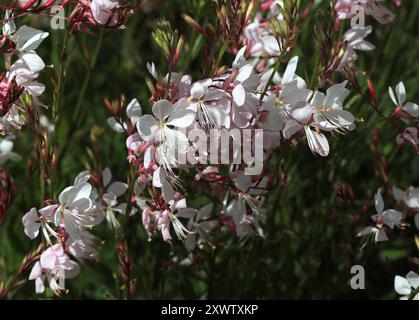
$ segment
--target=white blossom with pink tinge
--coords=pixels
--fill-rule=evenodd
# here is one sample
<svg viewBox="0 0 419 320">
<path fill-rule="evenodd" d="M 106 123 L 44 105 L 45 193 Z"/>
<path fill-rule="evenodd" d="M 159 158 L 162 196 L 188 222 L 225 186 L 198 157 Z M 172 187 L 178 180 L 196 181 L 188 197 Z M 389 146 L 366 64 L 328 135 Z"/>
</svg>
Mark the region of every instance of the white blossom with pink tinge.
<svg viewBox="0 0 419 320">
<path fill-rule="evenodd" d="M 65 253 L 61 244 L 55 244 L 47 249 L 42 253 L 39 261 L 35 263 L 29 276 L 29 280 L 35 280 L 35 289 L 36 293 L 43 293 L 45 290 L 45 286 L 44 282 L 46 281 L 54 294 L 58 295 L 67 291 L 63 285 L 64 280 L 76 277 L 80 273 L 80 268 L 78 264 L 70 259 Z"/>
</svg>

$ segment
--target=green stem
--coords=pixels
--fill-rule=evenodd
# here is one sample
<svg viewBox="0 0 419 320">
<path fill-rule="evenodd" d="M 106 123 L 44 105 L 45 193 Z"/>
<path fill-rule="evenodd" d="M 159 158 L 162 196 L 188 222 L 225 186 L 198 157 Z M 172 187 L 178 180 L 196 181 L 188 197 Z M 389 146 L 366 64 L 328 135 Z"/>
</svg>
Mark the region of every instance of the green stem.
<svg viewBox="0 0 419 320">
<path fill-rule="evenodd" d="M 60 106 L 61 90 L 62 92 L 64 74 L 66 61 L 66 49 L 69 37 L 69 32 L 65 31 L 63 42 L 62 50 L 60 55 L 60 59 L 61 63 L 59 68 L 58 75 L 57 87 L 55 99 L 52 110 L 52 118 L 54 121 L 58 120 L 56 118 L 58 114 L 58 111 Z"/>
<path fill-rule="evenodd" d="M 59 155 L 58 162 L 59 167 L 61 165 L 61 161 L 68 150 L 70 138 L 75 129 L 79 124 L 81 112 L 81 106 L 83 102 L 91 76 L 92 72 L 96 64 L 97 60 L 104 37 L 104 29 L 101 29 L 100 35 L 97 43 L 86 75 L 76 104 L 71 125 L 67 132 L 65 140 L 64 145 Z"/>
<path fill-rule="evenodd" d="M 130 221 L 130 213 L 132 209 L 133 205 L 131 199 L 134 193 L 135 181 L 135 175 L 137 171 L 137 166 L 134 167 L 130 166 L 129 181 L 129 191 L 128 195 L 126 212 L 127 220 L 126 219 L 127 223 Z"/>
<path fill-rule="evenodd" d="M 226 41 L 225 41 L 220 51 L 216 61 L 215 68 L 218 68 L 220 64 L 226 50 L 228 46 L 228 42 Z"/>
<path fill-rule="evenodd" d="M 261 103 L 263 99 L 266 94 L 267 91 L 274 77 L 275 73 L 277 73 L 278 70 L 281 63 L 281 59 L 278 59 L 278 60 L 275 65 L 269 79 L 268 80 L 260 98 L 260 101 Z"/>
<path fill-rule="evenodd" d="M 40 202 L 41 206 L 42 206 L 45 199 L 45 165 L 42 153 L 42 138 L 38 136 L 36 132 L 35 133 L 38 141 L 37 142 L 37 146 L 39 154 L 39 167 L 40 171 L 39 174 L 40 194 Z"/>
<path fill-rule="evenodd" d="M 79 121 L 81 106 L 83 102 L 91 76 L 93 70 L 96 64 L 97 60 L 103 40 L 104 36 L 104 29 L 101 29 L 99 39 L 96 45 L 96 47 L 94 51 L 93 56 L 91 61 L 85 78 L 78 98 L 73 116 L 73 123 L 77 123 Z"/>
</svg>

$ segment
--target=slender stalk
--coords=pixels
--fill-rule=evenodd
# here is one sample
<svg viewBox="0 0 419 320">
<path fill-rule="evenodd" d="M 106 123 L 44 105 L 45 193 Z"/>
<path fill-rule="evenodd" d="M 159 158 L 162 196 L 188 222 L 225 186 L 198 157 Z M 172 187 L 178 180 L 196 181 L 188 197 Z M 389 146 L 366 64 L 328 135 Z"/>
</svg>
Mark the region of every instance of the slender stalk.
<svg viewBox="0 0 419 320">
<path fill-rule="evenodd" d="M 14 275 L 3 292 L 0 292 L 0 300 L 6 299 L 18 288 L 25 282 L 22 279 L 24 273 L 30 269 L 36 260 L 38 260 L 40 256 L 44 249 L 43 245 L 41 243 L 36 250 L 26 255 L 21 264 L 18 271 Z"/>
<path fill-rule="evenodd" d="M 78 98 L 73 116 L 73 123 L 77 124 L 79 120 L 81 107 L 87 90 L 88 85 L 90 81 L 92 72 L 96 64 L 97 60 L 103 40 L 104 36 L 104 29 L 101 29 L 99 38 L 94 51 L 93 56 L 88 69 Z"/>
<path fill-rule="evenodd" d="M 368 101 L 368 103 L 378 115 L 382 118 L 392 126 L 399 131 L 403 131 L 404 130 L 395 123 L 381 111 L 377 104 L 370 100 L 367 96 L 361 89 L 354 86 L 354 87 L 356 91 L 364 100 Z"/>
<path fill-rule="evenodd" d="M 56 122 L 61 100 L 60 102 L 62 91 L 63 85 L 64 75 L 66 60 L 66 49 L 69 37 L 69 32 L 65 31 L 64 36 L 62 50 L 60 56 L 60 61 L 61 61 L 58 72 L 58 76 L 57 85 L 54 102 L 52 110 L 52 117 L 55 122 Z"/>
<path fill-rule="evenodd" d="M 44 199 L 45 201 L 45 165 L 43 160 L 41 143 L 37 144 L 39 145 L 38 150 L 39 150 L 40 168 L 39 183 L 40 181 L 40 203 L 42 206 Z"/>
<path fill-rule="evenodd" d="M 127 220 L 126 218 L 127 224 L 130 220 L 130 215 L 133 205 L 131 199 L 134 193 L 135 181 L 135 177 L 137 170 L 137 166 L 134 167 L 130 166 L 129 181 L 129 191 L 128 195 L 126 212 Z"/>
<path fill-rule="evenodd" d="M 260 102 L 262 102 L 263 99 L 266 94 L 271 83 L 272 82 L 275 75 L 277 73 L 281 63 L 282 60 L 279 56 L 278 60 L 274 66 L 273 70 L 270 76 L 262 93 L 260 98 Z"/>
<path fill-rule="evenodd" d="M 221 48 L 221 49 L 217 58 L 215 66 L 215 69 L 219 67 L 220 64 L 225 52 L 227 48 L 229 43 L 226 41 L 225 41 L 222 47 Z M 213 71 L 215 71 L 214 69 Z"/>
<path fill-rule="evenodd" d="M 81 112 L 81 108 L 91 77 L 92 71 L 95 67 L 100 50 L 103 42 L 104 34 L 104 29 L 101 29 L 99 38 L 93 53 L 92 59 L 90 62 L 88 70 L 87 68 L 87 73 L 84 79 L 77 102 L 75 108 L 71 125 L 67 132 L 65 140 L 64 145 L 59 155 L 58 161 L 58 165 L 61 165 L 62 160 L 67 152 L 69 147 L 69 143 L 71 136 L 75 129 L 79 124 Z"/>
</svg>

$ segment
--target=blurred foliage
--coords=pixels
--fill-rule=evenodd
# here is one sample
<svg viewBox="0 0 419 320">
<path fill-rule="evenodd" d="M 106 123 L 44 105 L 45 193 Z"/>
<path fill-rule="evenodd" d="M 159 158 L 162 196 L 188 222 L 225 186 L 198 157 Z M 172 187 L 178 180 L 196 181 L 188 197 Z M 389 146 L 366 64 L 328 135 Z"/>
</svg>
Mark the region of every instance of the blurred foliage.
<svg viewBox="0 0 419 320">
<path fill-rule="evenodd" d="M 357 230 L 368 223 L 373 207 L 363 213 L 359 209 L 372 199 L 377 189 L 383 185 L 374 173 L 379 161 L 371 151 L 371 130 L 376 129 L 379 136 L 379 151 L 388 161 L 389 183 L 404 188 L 412 185 L 419 186 L 419 160 L 410 146 L 398 147 L 394 141 L 399 132 L 390 126 L 359 96 L 351 94 L 347 106 L 356 117 L 363 120 L 355 131 L 332 140 L 330 156 L 324 159 L 313 155 L 303 141 L 295 151 L 283 145 L 272 162 L 271 169 L 277 185 L 267 193 L 267 220 L 264 226 L 266 239 L 235 239 L 227 229 L 216 232 L 210 240 L 216 247 L 207 245 L 200 251 L 193 254 L 193 265 L 184 266 L 178 263 L 189 255 L 181 243 L 175 240 L 171 246 L 157 237 L 149 242 L 141 222 L 141 214 L 121 219 L 131 258 L 134 263 L 133 275 L 137 280 L 137 298 L 276 298 L 285 299 L 352 298 L 361 299 L 394 298 L 393 281 L 395 273 L 403 275 L 414 268 L 407 257 L 418 255 L 411 236 L 395 231 L 391 241 L 377 245 L 369 243 L 362 251 L 360 239 L 355 238 Z M 62 115 L 56 129 L 56 141 L 66 150 L 47 190 L 47 198 L 55 198 L 64 187 L 71 184 L 76 174 L 93 163 L 103 167 L 110 166 L 115 178 L 125 180 L 128 172 L 124 135 L 115 133 L 107 126 L 108 111 L 104 106 L 103 97 L 114 99 L 124 94 L 128 100 L 137 97 L 146 113 L 150 111 L 149 92 L 145 79 L 150 77 L 145 64 L 152 60 L 161 74 L 165 74 L 167 66 L 162 50 L 153 43 L 151 35 L 162 16 L 185 37 L 184 53 L 176 70 L 191 74 L 196 81 L 202 76 L 204 39 L 181 18 L 181 13 L 187 14 L 203 25 L 216 19 L 209 9 L 211 1 L 197 0 L 191 1 L 171 0 L 157 8 L 139 11 L 130 18 L 125 30 L 106 30 L 81 106 L 80 121 L 74 126 L 73 114 L 82 86 L 88 74 L 85 57 L 92 56 L 100 37 L 84 34 L 69 38 L 63 90 L 59 111 Z M 368 40 L 378 47 L 372 52 L 361 52 L 357 66 L 369 74 L 376 90 L 380 109 L 389 116 L 394 108 L 387 92 L 388 86 L 394 86 L 401 80 L 405 82 L 409 101 L 419 101 L 419 1 L 403 1 L 400 9 L 388 5 L 398 16 L 392 24 L 380 25 L 368 18 L 375 28 Z M 22 130 L 16 140 L 16 151 L 23 156 L 22 162 L 7 163 L 16 184 L 17 197 L 5 221 L 0 227 L 0 279 L 6 279 L 16 271 L 21 260 L 27 252 L 36 248 L 38 241 L 30 241 L 24 234 L 20 218 L 33 206 L 39 206 L 39 189 L 36 169 L 31 173 L 28 163 L 34 158 L 32 136 L 28 130 Z M 94 230 L 103 240 L 99 262 L 83 266 L 81 274 L 67 283 L 71 292 L 62 299 L 92 299 L 123 298 L 115 247 L 118 238 L 103 225 Z M 301 24 L 296 47 L 293 53 L 300 56 L 298 74 L 310 82 L 317 63 L 313 35 L 317 12 L 313 11 Z M 67 30 L 50 30 L 50 36 L 38 50 L 47 63 L 58 67 L 61 63 L 59 55 Z M 350 210 L 338 201 L 334 186 L 338 180 L 352 187 L 355 196 L 356 209 Z M 366 271 L 367 289 L 355 291 L 349 287 L 350 269 L 353 264 L 362 264 Z M 46 105 L 51 104 L 53 92 L 52 80 L 56 75 L 56 69 L 48 68 L 40 76 L 47 89 L 42 99 Z M 34 294 L 34 282 L 27 282 L 12 298 L 46 298 Z M 47 30 L 48 21 L 46 17 L 24 18 L 32 26 Z M 192 193 L 188 196 L 194 206 L 206 202 Z M 230 65 L 235 56 L 227 52 L 222 58 L 224 65 Z M 287 177 L 286 186 L 281 190 L 278 178 L 285 170 Z M 389 207 L 396 203 L 384 192 L 384 200 Z M 98 143 L 91 153 L 93 129 Z M 359 217 L 362 221 L 358 225 L 348 215 Z M 327 11 L 328 1 L 323 1 L 321 8 Z M 51 117 L 51 108 L 41 111 Z M 364 78 L 360 84 L 367 90 Z M 337 75 L 336 80 L 343 80 L 342 75 Z"/>
</svg>

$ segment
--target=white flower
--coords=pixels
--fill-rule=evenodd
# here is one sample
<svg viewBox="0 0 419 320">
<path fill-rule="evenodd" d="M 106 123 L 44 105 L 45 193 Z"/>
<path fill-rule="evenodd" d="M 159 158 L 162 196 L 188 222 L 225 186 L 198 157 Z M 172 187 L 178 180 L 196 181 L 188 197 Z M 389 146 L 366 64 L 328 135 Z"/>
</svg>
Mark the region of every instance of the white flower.
<svg viewBox="0 0 419 320">
<path fill-rule="evenodd" d="M 154 117 L 150 115 L 142 115 L 137 123 L 137 129 L 142 139 L 148 142 L 155 142 L 159 144 L 156 150 L 158 159 L 165 169 L 168 170 L 177 164 L 177 152 L 184 154 L 187 152 L 189 144 L 187 137 L 184 133 L 174 128 L 186 128 L 192 124 L 195 119 L 196 115 L 193 111 L 179 106 L 175 107 L 167 100 L 161 100 L 154 103 L 152 110 Z"/>
<path fill-rule="evenodd" d="M 384 229 L 371 226 L 368 226 L 357 234 L 357 237 L 372 235 L 374 242 L 379 242 L 386 241 L 389 239 L 388 238 Z"/>
<path fill-rule="evenodd" d="M 410 271 L 406 276 L 405 278 L 400 276 L 396 275 L 394 281 L 394 286 L 395 290 L 398 294 L 403 296 L 399 299 L 401 300 L 406 300 L 410 299 L 415 300 L 419 300 L 419 293 L 417 290 L 419 287 L 419 275 L 414 272 Z M 414 296 L 410 296 L 413 295 L 414 293 Z"/>
<path fill-rule="evenodd" d="M 395 187 L 393 187 L 393 195 L 395 199 L 399 202 L 404 202 L 407 207 L 414 209 L 419 209 L 419 188 L 416 188 L 412 186 L 411 186 L 405 191 Z"/>
<path fill-rule="evenodd" d="M 320 92 L 316 91 L 311 102 L 314 108 L 314 113 L 313 118 L 315 122 L 314 126 L 326 131 L 341 130 L 351 130 L 355 120 L 351 113 L 343 109 L 343 103 L 350 91 L 345 88 L 347 81 L 343 82 L 335 85 L 327 89 L 326 95 Z"/>
<path fill-rule="evenodd" d="M 384 210 L 384 203 L 381 194 L 380 188 L 375 195 L 375 207 L 377 214 L 371 216 L 371 219 L 375 222 L 376 226 L 370 226 L 364 229 L 356 235 L 359 237 L 362 236 L 373 235 L 374 241 L 376 242 L 385 241 L 389 240 L 383 227 L 385 225 L 392 229 L 396 226 L 399 227 L 402 225 L 403 214 L 401 212 L 391 209 Z"/>
<path fill-rule="evenodd" d="M 260 226 L 256 219 L 253 215 L 246 215 L 246 207 L 244 199 L 240 198 L 238 199 L 234 199 L 224 208 L 223 213 L 228 216 L 230 216 L 233 220 L 235 228 L 235 235 L 239 237 L 248 235 L 252 235 L 254 234 L 262 237 L 264 236 L 263 231 Z"/>
<path fill-rule="evenodd" d="M 364 39 L 372 32 L 372 26 L 367 26 L 364 28 L 350 29 L 344 34 L 344 39 L 347 43 L 346 49 L 337 69 L 338 70 L 343 70 L 347 66 L 352 66 L 354 62 L 358 59 L 358 55 L 354 50 L 365 51 L 369 51 L 374 49 L 375 47 L 374 45 Z"/>
<path fill-rule="evenodd" d="M 278 131 L 283 130 L 288 119 L 291 111 L 291 105 L 297 102 L 301 101 L 305 101 L 310 97 L 311 91 L 307 89 L 300 89 L 298 86 L 298 80 L 294 80 L 284 84 L 281 91 L 278 94 L 274 93 L 270 93 L 265 100 L 262 105 L 262 110 L 268 111 L 268 121 L 271 129 Z"/>
<path fill-rule="evenodd" d="M 407 207 L 418 210 L 419 208 L 419 188 L 416 188 L 412 186 L 411 186 L 405 191 L 395 187 L 393 187 L 393 195 L 397 202 L 403 202 Z M 416 228 L 419 229 L 419 212 L 416 214 L 414 219 Z"/>
<path fill-rule="evenodd" d="M 244 59 L 245 46 L 238 52 L 232 66 L 237 70 L 237 74 L 234 80 L 234 88 L 231 93 L 235 106 L 242 107 L 246 110 L 250 112 L 255 112 L 255 106 L 258 100 L 252 93 L 257 89 L 260 83 L 260 76 L 254 72 L 254 67 Z"/>
<path fill-rule="evenodd" d="M 13 149 L 13 136 L 9 136 L 4 138 L 0 138 L 0 165 L 3 165 L 7 160 L 18 161 L 22 158 L 17 154 L 12 151 Z"/>
<path fill-rule="evenodd" d="M 46 129 L 49 133 L 53 133 L 55 130 L 55 126 L 48 118 L 48 117 L 42 114 L 39 118 L 39 124 L 40 124 L 42 128 Z"/>
<path fill-rule="evenodd" d="M 287 121 L 283 130 L 283 135 L 285 139 L 290 139 L 298 132 L 302 129 L 304 129 L 306 137 L 309 147 L 313 153 L 315 153 L 325 157 L 329 154 L 329 150 L 330 150 L 328 141 L 324 134 L 320 132 L 320 130 L 317 126 L 314 131 L 309 127 L 313 124 L 312 119 L 314 110 L 313 106 L 307 103 L 303 102 L 298 102 L 293 105 L 293 109 L 291 112 L 291 116 L 292 118 Z"/>
<path fill-rule="evenodd" d="M 389 93 L 392 100 L 395 105 L 399 107 L 404 111 L 409 114 L 414 118 L 419 117 L 419 105 L 416 104 L 412 102 L 409 102 L 405 103 L 406 101 L 406 91 L 403 82 L 400 82 L 396 87 L 396 95 L 395 95 L 393 90 L 390 86 L 389 89 Z M 396 96 L 397 94 L 397 98 L 396 100 Z"/>
<path fill-rule="evenodd" d="M 347 19 L 352 17 L 357 13 L 353 9 L 356 5 L 364 7 L 365 14 L 373 16 L 375 20 L 376 20 L 382 24 L 385 24 L 390 22 L 395 18 L 395 14 L 380 4 L 379 1 L 371 0 L 338 0 L 336 4 L 335 9 L 338 15 L 338 19 Z"/>
<path fill-rule="evenodd" d="M 19 59 L 13 64 L 7 73 L 7 77 L 10 82 L 14 78 L 17 84 L 18 85 L 24 87 L 25 89 L 31 96 L 36 97 L 40 96 L 45 90 L 45 86 L 41 83 L 35 80 L 38 78 L 39 74 L 38 72 L 31 70 L 30 66 L 23 59 Z"/>
<path fill-rule="evenodd" d="M 92 227 L 102 221 L 97 217 L 96 206 L 91 198 L 92 190 L 92 186 L 87 182 L 91 176 L 86 172 L 82 172 L 76 178 L 73 186 L 65 188 L 59 195 L 59 204 L 48 205 L 37 212 L 35 208 L 31 209 L 22 219 L 26 235 L 33 240 L 39 233 L 39 228 L 42 228 L 42 232 L 49 244 L 52 242 L 49 235 L 59 238 L 57 232 L 49 225 L 52 224 L 58 228 L 63 226 L 70 237 L 76 240 L 80 238 L 80 233 L 86 228 Z"/>
<path fill-rule="evenodd" d="M 42 94 L 45 89 L 44 85 L 36 81 L 39 75 L 39 72 L 45 68 L 45 64 L 44 62 L 35 51 L 44 39 L 48 37 L 49 33 L 29 27 L 25 25 L 16 30 L 13 19 L 9 19 L 11 16 L 10 11 L 6 11 L 5 19 L 9 21 L 3 25 L 3 33 L 15 43 L 15 53 L 20 58 L 12 64 L 5 77 L 10 81 L 15 78 L 17 85 L 25 88 L 25 89 L 31 96 L 36 97 Z"/>
<path fill-rule="evenodd" d="M 20 27 L 17 31 L 12 18 L 10 20 L 3 25 L 3 34 L 8 35 L 12 41 L 16 44 L 16 51 L 21 59 L 28 67 L 32 72 L 39 72 L 45 68 L 45 64 L 35 51 L 44 39 L 48 37 L 49 33 L 29 27 L 25 25 Z M 10 16 L 10 12 L 6 11 L 5 19 L 8 20 Z"/>
<path fill-rule="evenodd" d="M 191 105 L 188 107 L 196 112 L 197 112 L 199 122 L 203 127 L 210 128 L 221 127 L 224 123 L 226 116 L 222 106 L 217 104 L 218 100 L 229 95 L 223 90 L 216 88 L 210 86 L 212 81 L 209 78 L 209 81 L 202 81 L 194 83 L 191 88 L 191 98 L 190 96 Z"/>
<path fill-rule="evenodd" d="M 39 229 L 41 228 L 43 234 L 48 243 L 51 244 L 52 242 L 49 235 L 51 235 L 57 238 L 59 237 L 57 233 L 48 223 L 54 224 L 54 215 L 59 205 L 53 204 L 55 205 L 49 205 L 39 210 L 39 213 L 34 207 L 22 217 L 22 223 L 24 227 L 24 231 L 27 236 L 32 240 L 36 238 L 39 233 Z"/>
<path fill-rule="evenodd" d="M 31 239 L 35 239 L 38 236 L 40 227 L 41 227 L 41 223 L 40 218 L 36 209 L 37 208 L 32 208 L 29 212 L 24 215 L 22 219 L 22 223 L 24 227 L 24 231 L 27 236 Z"/>
<path fill-rule="evenodd" d="M 289 139 L 297 132 L 304 128 L 306 136 L 309 146 L 313 153 L 326 157 L 329 153 L 329 144 L 324 134 L 319 130 L 343 132 L 352 129 L 354 125 L 354 117 L 350 112 L 343 110 L 343 103 L 349 92 L 345 87 L 347 82 L 345 81 L 327 89 L 326 95 L 320 92 L 316 91 L 309 103 L 302 101 L 296 102 L 293 106 L 291 113 L 291 119 L 287 121 L 283 133 L 285 139 Z M 316 130 L 311 130 L 312 126 Z"/>
<path fill-rule="evenodd" d="M 239 199 L 244 201 L 249 207 L 255 215 L 263 218 L 265 213 L 263 201 L 259 199 L 266 189 L 268 182 L 268 178 L 264 177 L 256 181 L 252 181 L 251 176 L 247 175 L 242 171 L 232 172 L 233 181 L 236 187 L 239 191 Z"/>
<path fill-rule="evenodd" d="M 162 192 L 163 198 L 168 202 L 174 199 L 175 195 L 175 192 L 172 186 L 169 182 L 168 180 L 169 178 L 165 170 L 160 167 L 158 167 L 153 173 L 152 185 L 157 188 L 161 188 Z"/>
<path fill-rule="evenodd" d="M 168 241 L 172 239 L 170 231 L 170 225 L 172 224 L 174 230 L 179 240 L 185 240 L 192 232 L 187 229 L 180 221 L 178 218 L 183 216 L 178 213 L 187 208 L 186 199 L 179 194 L 176 194 L 172 200 L 157 204 L 150 200 L 137 198 L 137 203 L 142 210 L 142 218 L 143 224 L 148 233 L 150 238 L 153 232 L 157 230 L 161 232 L 164 241 Z"/>
<path fill-rule="evenodd" d="M 116 25 L 118 21 L 118 16 L 113 14 L 113 10 L 121 6 L 117 0 L 91 0 L 90 6 L 93 17 L 98 24 L 112 26 Z"/>
<path fill-rule="evenodd" d="M 136 98 L 135 98 L 130 101 L 126 108 L 126 113 L 133 127 L 134 126 L 135 127 L 142 114 L 142 110 L 141 106 Z M 127 123 L 123 122 L 122 125 L 119 122 L 118 123 L 114 117 L 109 117 L 107 120 L 109 126 L 116 132 L 120 133 L 125 132 L 128 128 L 128 127 Z"/>
<path fill-rule="evenodd" d="M 181 209 L 176 216 L 184 218 L 189 219 L 187 226 L 188 230 L 196 230 L 196 232 L 190 233 L 187 236 L 185 240 L 185 246 L 188 251 L 194 250 L 197 244 L 201 241 L 206 241 L 211 230 L 218 224 L 217 220 L 210 220 L 211 214 L 213 211 L 213 205 L 214 204 L 210 203 L 198 210 L 190 208 Z"/>
<path fill-rule="evenodd" d="M 92 216 L 93 210 L 93 203 L 90 197 L 91 196 L 92 188 L 91 184 L 86 181 L 90 178 L 87 173 L 83 172 L 76 178 L 74 186 L 67 187 L 59 194 L 59 205 L 54 214 L 54 222 L 56 227 L 63 225 L 70 236 L 76 240 L 78 237 L 79 231 L 85 228 L 94 226 L 94 217 Z"/>
<path fill-rule="evenodd" d="M 121 214 L 126 214 L 127 204 L 123 203 L 119 204 L 117 198 L 124 194 L 128 188 L 128 185 L 125 183 L 117 181 L 111 183 L 112 175 L 110 169 L 107 167 L 102 173 L 103 185 L 106 189 L 106 193 L 101 197 L 105 205 L 103 209 L 105 212 L 105 216 L 109 226 L 115 230 L 119 230 L 120 226 L 119 223 L 114 214 L 115 211 Z"/>
<path fill-rule="evenodd" d="M 84 263 L 85 261 L 98 260 L 98 248 L 101 242 L 99 238 L 84 230 L 79 230 L 78 234 L 76 239 L 69 237 L 66 242 L 66 248 L 68 248 L 68 252 L 78 260 Z"/>
<path fill-rule="evenodd" d="M 67 290 L 62 285 L 65 279 L 73 278 L 79 274 L 80 268 L 78 264 L 70 259 L 64 252 L 62 245 L 58 243 L 50 247 L 41 254 L 40 261 L 36 262 L 31 271 L 29 276 L 29 280 L 35 280 L 36 293 L 43 293 L 45 289 L 44 281 L 47 280 L 50 288 L 54 294 L 59 295 Z"/>
<path fill-rule="evenodd" d="M 271 2 L 268 8 L 264 8 L 268 13 L 266 19 L 258 13 L 253 21 L 244 28 L 244 36 L 246 44 L 250 47 L 250 54 L 252 57 L 273 56 L 278 56 L 281 51 L 277 40 L 273 34 L 269 21 L 275 19 L 280 25 L 282 29 L 283 25 L 283 17 L 278 9 L 278 5 L 284 7 L 283 0 L 277 0 Z M 266 7 L 266 4 L 262 5 Z"/>
<path fill-rule="evenodd" d="M 376 194 L 375 197 L 375 208 L 377 212 L 378 213 L 372 216 L 370 218 L 378 224 L 384 224 L 388 226 L 389 228 L 393 229 L 395 225 L 399 228 L 402 222 L 403 214 L 400 212 L 393 209 L 390 209 L 384 210 L 384 203 L 381 194 L 381 190 L 379 189 Z"/>
</svg>

